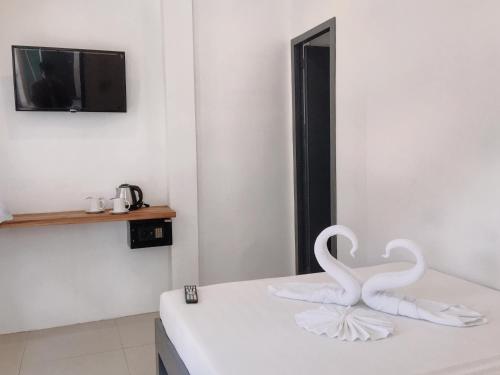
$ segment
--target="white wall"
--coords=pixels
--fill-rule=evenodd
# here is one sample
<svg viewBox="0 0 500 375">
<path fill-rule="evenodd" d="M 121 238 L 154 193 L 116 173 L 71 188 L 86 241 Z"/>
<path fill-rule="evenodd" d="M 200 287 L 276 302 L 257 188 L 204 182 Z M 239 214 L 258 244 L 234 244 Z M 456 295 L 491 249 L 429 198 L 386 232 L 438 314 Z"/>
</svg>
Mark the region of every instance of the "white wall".
<svg viewBox="0 0 500 375">
<path fill-rule="evenodd" d="M 13 212 L 38 212 L 84 208 L 84 197 L 94 193 L 110 199 L 114 194 L 114 187 L 125 182 L 138 184 L 143 188 L 147 203 L 167 203 L 167 166 L 165 114 L 165 92 L 163 68 L 161 8 L 159 0 L 135 1 L 111 0 L 102 1 L 32 0 L 3 0 L 0 5 L 0 194 Z M 157 310 L 159 293 L 171 286 L 170 249 L 164 247 L 138 251 L 129 251 L 126 241 L 126 223 L 104 224 L 5 230 L 0 230 L 0 332 L 37 328 Z M 10 49 L 11 44 L 42 45 L 117 50 L 126 51 L 129 112 L 125 114 L 67 113 L 31 113 L 15 112 Z"/>
<path fill-rule="evenodd" d="M 498 104 L 500 81 L 500 27 L 496 19 L 500 6 L 497 1 L 439 1 L 381 0 L 335 1 L 313 0 L 307 3 L 293 0 L 293 29 L 295 35 L 333 15 L 337 18 L 337 130 L 339 222 L 352 226 L 359 233 L 361 247 L 357 264 L 379 263 L 385 243 L 396 237 L 410 237 L 422 245 L 430 265 L 438 269 L 499 288 L 500 238 L 498 227 L 500 219 L 498 187 L 500 183 L 500 108 Z M 347 255 L 340 253 L 341 259 L 351 262 Z"/>
<path fill-rule="evenodd" d="M 500 218 L 500 107 L 498 103 L 500 96 L 500 26 L 496 17 L 500 12 L 500 3 L 496 1 L 473 2 L 469 1 L 376 1 L 370 9 L 370 19 L 366 19 L 366 28 L 371 30 L 366 45 L 366 78 L 367 180 L 369 262 L 376 262 L 385 242 L 396 236 L 414 238 L 423 246 L 430 264 L 439 269 L 500 289 L 500 232 L 499 228 Z"/>
<path fill-rule="evenodd" d="M 282 0 L 233 1 L 229 0 L 200 1 L 194 1 L 198 159 L 200 274 L 201 284 L 290 274 L 293 269 L 293 185 L 291 163 L 292 145 L 289 104 L 289 13 L 288 1 Z"/>
<path fill-rule="evenodd" d="M 363 246 L 366 223 L 366 196 L 365 113 L 360 108 L 359 91 L 364 83 L 358 78 L 361 65 L 363 19 L 357 12 L 358 8 L 347 1 L 315 0 L 306 2 L 297 0 L 282 0 L 243 2 L 218 0 L 214 1 L 194 1 L 196 89 L 197 110 L 200 267 L 200 279 L 202 283 L 208 283 L 292 274 L 295 268 L 294 250 L 293 185 L 293 155 L 291 90 L 290 39 L 335 16 L 339 29 L 337 37 L 337 162 L 338 216 L 340 222 L 355 229 Z M 365 264 L 365 255 L 360 252 L 356 260 L 345 257 L 348 242 L 340 240 L 340 258 L 351 265 Z"/>
<path fill-rule="evenodd" d="M 500 260 L 495 251 L 500 241 L 495 223 L 499 222 L 497 189 L 499 168 L 498 95 L 499 30 L 494 18 L 500 9 L 497 2 L 369 0 L 285 0 L 238 2 L 228 0 L 198 1 L 170 0 L 141 2 L 109 0 L 82 3 L 54 0 L 42 2 L 8 0 L 1 3 L 0 46 L 0 193 L 15 212 L 71 209 L 82 204 L 81 198 L 91 193 L 113 195 L 112 187 L 127 180 L 142 185 L 151 203 L 169 203 L 178 210 L 182 226 L 174 225 L 173 260 L 166 248 L 132 252 L 126 248 L 124 224 L 104 224 L 0 231 L 0 332 L 41 327 L 154 310 L 161 290 L 198 280 L 198 239 L 200 283 L 206 283 L 291 274 L 294 268 L 292 149 L 289 39 L 333 16 L 337 18 L 337 156 L 339 221 L 358 231 L 361 247 L 357 261 L 349 260 L 342 246 L 340 259 L 355 265 L 375 263 L 385 243 L 398 235 L 413 238 L 422 244 L 432 266 L 500 288 L 496 270 Z M 126 114 L 31 114 L 14 112 L 9 46 L 15 43 L 118 49 L 126 50 L 130 111 Z M 57 16 L 73 12 L 83 15 L 75 20 Z M 196 97 L 193 91 L 192 69 L 195 73 Z"/>
</svg>

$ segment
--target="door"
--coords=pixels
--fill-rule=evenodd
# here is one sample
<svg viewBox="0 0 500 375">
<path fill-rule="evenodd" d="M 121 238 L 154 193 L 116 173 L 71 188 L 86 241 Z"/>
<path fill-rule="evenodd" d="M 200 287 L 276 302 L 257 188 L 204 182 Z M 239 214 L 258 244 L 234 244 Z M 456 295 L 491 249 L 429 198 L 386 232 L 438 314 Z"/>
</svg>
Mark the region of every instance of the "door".
<svg viewBox="0 0 500 375">
<path fill-rule="evenodd" d="M 314 257 L 314 242 L 317 236 L 322 230 L 336 222 L 335 130 L 335 23 L 333 19 L 292 40 L 294 119 L 295 218 L 296 226 L 296 272 L 300 274 L 323 271 Z M 330 241 L 329 246 L 331 253 L 336 257 L 336 241 Z"/>
</svg>

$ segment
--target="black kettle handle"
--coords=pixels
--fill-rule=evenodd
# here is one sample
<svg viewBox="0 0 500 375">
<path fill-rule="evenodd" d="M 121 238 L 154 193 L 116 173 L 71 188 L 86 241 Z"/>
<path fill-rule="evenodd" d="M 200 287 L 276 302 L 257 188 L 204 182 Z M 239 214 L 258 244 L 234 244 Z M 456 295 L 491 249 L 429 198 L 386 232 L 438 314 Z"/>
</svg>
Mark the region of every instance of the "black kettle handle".
<svg viewBox="0 0 500 375">
<path fill-rule="evenodd" d="M 133 199 L 136 198 L 136 202 L 133 203 L 135 204 L 139 204 L 143 203 L 143 193 L 141 189 L 138 186 L 134 185 L 130 185 L 130 188 L 133 193 Z M 138 195 L 137 199 L 135 193 L 136 191 Z"/>
</svg>

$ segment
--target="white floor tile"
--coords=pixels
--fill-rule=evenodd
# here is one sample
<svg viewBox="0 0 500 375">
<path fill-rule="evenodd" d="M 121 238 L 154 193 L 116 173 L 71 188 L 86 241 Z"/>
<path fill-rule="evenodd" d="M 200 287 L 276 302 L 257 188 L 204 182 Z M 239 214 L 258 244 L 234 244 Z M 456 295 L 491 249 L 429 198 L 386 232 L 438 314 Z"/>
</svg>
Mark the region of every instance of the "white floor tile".
<svg viewBox="0 0 500 375">
<path fill-rule="evenodd" d="M 82 324 L 31 332 L 26 342 L 26 349 L 24 354 L 23 363 L 53 360 L 104 352 L 121 349 L 121 345 L 118 330 L 114 321 L 110 320 L 98 322 Z"/>
<path fill-rule="evenodd" d="M 154 344 L 155 340 L 154 319 L 158 317 L 158 313 L 152 313 L 148 314 L 145 314 L 115 319 L 118 327 L 121 340 L 123 347 L 133 347 Z"/>
<path fill-rule="evenodd" d="M 155 375 L 156 367 L 156 360 L 155 356 L 156 354 L 154 345 L 147 345 L 145 346 L 129 348 L 124 349 L 129 370 L 131 375 Z"/>
<path fill-rule="evenodd" d="M 34 361 L 27 364 L 23 363 L 20 374 L 23 375 L 129 375 L 126 362 L 123 351 L 120 350 L 83 356 L 49 361 Z"/>
</svg>

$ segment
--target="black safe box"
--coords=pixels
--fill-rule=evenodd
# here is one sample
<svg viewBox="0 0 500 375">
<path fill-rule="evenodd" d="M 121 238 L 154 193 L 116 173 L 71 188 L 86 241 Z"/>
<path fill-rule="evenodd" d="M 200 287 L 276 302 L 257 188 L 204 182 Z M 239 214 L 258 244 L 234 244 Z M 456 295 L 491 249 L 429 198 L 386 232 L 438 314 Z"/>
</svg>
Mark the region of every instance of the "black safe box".
<svg viewBox="0 0 500 375">
<path fill-rule="evenodd" d="M 154 219 L 148 220 L 128 221 L 128 239 L 129 247 L 132 249 L 161 246 L 165 246 L 172 245 L 172 221 L 168 219 Z"/>
</svg>

